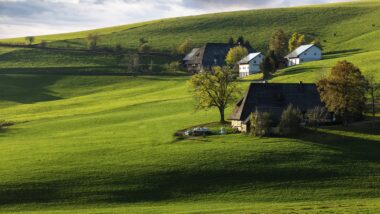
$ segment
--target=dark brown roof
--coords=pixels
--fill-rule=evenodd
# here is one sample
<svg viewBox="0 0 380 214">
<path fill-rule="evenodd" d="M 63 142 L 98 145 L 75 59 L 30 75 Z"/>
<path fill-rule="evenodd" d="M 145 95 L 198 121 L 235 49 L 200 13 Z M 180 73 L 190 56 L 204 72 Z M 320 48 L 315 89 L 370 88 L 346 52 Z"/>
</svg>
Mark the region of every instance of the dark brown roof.
<svg viewBox="0 0 380 214">
<path fill-rule="evenodd" d="M 228 45 L 230 44 L 218 43 L 207 43 L 202 47 L 193 52 L 191 57 L 187 59 L 187 64 L 197 64 L 201 65 L 205 67 L 219 66 L 223 66 L 226 64 L 225 61 L 228 51 L 234 46 Z"/>
<path fill-rule="evenodd" d="M 277 83 L 251 83 L 251 84 L 243 99 L 238 102 L 229 119 L 232 120 L 238 120 L 243 121 L 247 119 L 251 113 L 257 110 L 270 113 L 274 116 L 278 118 L 281 116 L 282 112 L 288 105 L 292 104 L 297 107 L 303 112 L 304 112 L 317 106 L 324 106 L 321 101 L 316 85 L 314 84 Z"/>
</svg>

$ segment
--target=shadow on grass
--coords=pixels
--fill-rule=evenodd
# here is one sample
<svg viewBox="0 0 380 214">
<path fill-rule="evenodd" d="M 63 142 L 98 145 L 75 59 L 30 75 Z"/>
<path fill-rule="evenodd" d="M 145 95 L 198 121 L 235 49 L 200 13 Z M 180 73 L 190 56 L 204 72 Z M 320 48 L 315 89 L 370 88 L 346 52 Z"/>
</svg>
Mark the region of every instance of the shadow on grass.
<svg viewBox="0 0 380 214">
<path fill-rule="evenodd" d="M 341 135 L 329 132 L 321 131 L 309 130 L 305 130 L 303 134 L 295 138 L 297 139 L 315 144 L 331 149 L 341 152 L 340 158 L 351 161 L 372 161 L 380 164 L 380 139 L 366 139 L 358 137 L 346 136 Z M 352 131 L 352 128 L 340 127 L 331 127 L 325 130 L 346 131 Z M 361 133 L 358 129 L 357 132 Z"/>
<path fill-rule="evenodd" d="M 348 49 L 350 50 L 346 50 L 336 51 L 326 52 L 323 57 L 323 59 L 331 59 L 344 57 L 359 53 L 363 49 Z"/>
<path fill-rule="evenodd" d="M 0 100 L 3 100 L 26 104 L 29 104 L 42 101 L 49 101 L 61 99 L 62 98 L 52 95 L 51 91 L 47 88 L 63 77 L 61 76 L 42 76 L 20 75 L 0 75 Z"/>
<path fill-rule="evenodd" d="M 86 177 L 73 177 L 69 180 L 58 180 L 51 182 L 22 183 L 11 185 L 0 185 L 0 205 L 35 203 L 63 202 L 98 203 L 128 203 L 161 201 L 193 197 L 198 195 L 219 192 L 228 192 L 242 188 L 259 189 L 263 188 L 267 185 L 275 185 L 278 190 L 290 188 L 285 184 L 292 183 L 293 187 L 307 190 L 311 188 L 308 184 L 353 176 L 357 176 L 362 172 L 366 176 L 374 173 L 375 168 L 365 165 L 358 171 L 347 170 L 346 167 L 358 161 L 370 162 L 380 164 L 380 141 L 365 139 L 357 137 L 344 136 L 330 132 L 310 130 L 295 138 L 306 144 L 313 144 L 327 149 L 314 153 L 312 149 L 306 150 L 273 150 L 263 153 L 252 153 L 252 157 L 243 159 L 239 163 L 230 163 L 226 162 L 221 165 L 211 165 L 207 167 L 198 168 L 194 166 L 183 169 L 179 167 L 173 169 L 167 168 L 150 168 L 146 170 L 128 171 L 127 167 L 124 174 L 119 172 L 114 174 L 104 172 Z M 373 191 L 369 193 L 373 197 L 380 197 L 380 191 Z M 370 188 L 371 184 L 367 185 L 365 179 L 362 188 Z M 292 195 L 286 195 L 283 200 L 292 200 Z M 349 182 L 342 185 L 350 185 Z M 176 161 L 174 157 L 171 161 Z M 315 163 L 309 161 L 313 159 Z M 328 151 L 337 151 L 332 153 Z"/>
</svg>

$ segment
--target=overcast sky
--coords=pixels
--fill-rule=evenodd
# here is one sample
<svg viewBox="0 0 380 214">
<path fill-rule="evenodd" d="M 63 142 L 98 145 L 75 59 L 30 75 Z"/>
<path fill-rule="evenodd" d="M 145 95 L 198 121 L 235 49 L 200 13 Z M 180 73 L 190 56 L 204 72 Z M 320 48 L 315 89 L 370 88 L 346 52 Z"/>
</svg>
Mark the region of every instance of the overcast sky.
<svg viewBox="0 0 380 214">
<path fill-rule="evenodd" d="M 49 34 L 67 32 L 105 27 L 163 18 L 202 14 L 206 13 L 237 10 L 266 8 L 294 6 L 345 1 L 343 0 L 0 0 L 0 38 L 20 37 L 20 36 Z"/>
</svg>

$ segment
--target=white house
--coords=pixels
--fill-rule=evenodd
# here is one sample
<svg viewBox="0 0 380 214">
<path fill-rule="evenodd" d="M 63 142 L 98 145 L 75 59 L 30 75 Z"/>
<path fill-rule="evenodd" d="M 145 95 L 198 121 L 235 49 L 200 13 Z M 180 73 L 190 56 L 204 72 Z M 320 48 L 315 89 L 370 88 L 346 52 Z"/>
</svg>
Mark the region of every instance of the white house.
<svg viewBox="0 0 380 214">
<path fill-rule="evenodd" d="M 252 53 L 247 56 L 238 62 L 239 66 L 239 75 L 240 77 L 244 77 L 255 73 L 259 73 L 260 71 L 260 65 L 262 62 L 265 56 L 259 52 L 257 53 Z"/>
<path fill-rule="evenodd" d="M 322 50 L 318 47 L 312 44 L 308 44 L 310 45 L 303 45 L 299 47 L 285 57 L 288 61 L 288 66 L 292 66 L 300 64 L 306 62 L 321 60 L 322 58 Z"/>
</svg>

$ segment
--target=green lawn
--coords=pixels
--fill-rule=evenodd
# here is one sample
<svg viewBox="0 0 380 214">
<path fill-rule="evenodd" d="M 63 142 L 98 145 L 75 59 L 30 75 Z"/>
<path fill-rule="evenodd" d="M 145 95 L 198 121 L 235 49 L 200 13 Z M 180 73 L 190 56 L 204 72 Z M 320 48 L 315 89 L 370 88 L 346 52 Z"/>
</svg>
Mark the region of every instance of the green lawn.
<svg viewBox="0 0 380 214">
<path fill-rule="evenodd" d="M 375 130 L 371 130 L 368 120 L 345 128 L 338 126 L 326 127 L 317 131 L 307 130 L 292 138 L 256 138 L 239 134 L 192 139 L 179 141 L 173 135 L 176 131 L 219 120 L 217 111 L 196 111 L 187 83 L 189 77 L 170 75 L 133 76 L 119 75 L 128 71 L 122 55 L 107 53 L 93 53 L 69 50 L 45 50 L 26 48 L 10 48 L 0 47 L 0 120 L 12 121 L 16 124 L 0 131 L 0 212 L 45 213 L 323 213 L 380 213 L 380 121 Z M 102 35 L 101 46 L 113 47 L 118 43 L 131 50 L 137 46 L 138 38 L 144 35 L 158 51 L 168 51 L 185 39 L 190 37 L 197 43 L 226 41 L 228 37 L 244 35 L 260 50 L 264 50 L 270 34 L 278 27 L 282 27 L 288 32 L 298 31 L 325 40 L 324 60 L 281 70 L 272 77 L 271 82 L 313 82 L 323 75 L 339 60 L 348 60 L 359 66 L 364 73 L 374 73 L 379 81 L 379 30 L 380 8 L 379 1 L 358 2 L 295 8 L 246 11 L 161 20 L 112 28 L 94 30 Z M 39 37 L 36 41 L 49 40 L 52 47 L 84 47 L 84 38 L 89 32 L 74 33 Z M 175 59 L 169 57 L 141 58 L 144 64 L 154 63 L 162 65 Z M 248 86 L 249 81 L 241 81 L 242 87 Z M 20 38 L 5 41 L 23 42 Z M 258 74 L 246 80 L 261 78 Z M 231 113 L 232 106 L 225 113 Z"/>
<path fill-rule="evenodd" d="M 0 75 L 1 85 L 10 86 L 1 96 L 0 118 L 17 123 L 0 133 L 0 187 L 1 211 L 68 212 L 122 212 L 183 212 L 187 213 L 198 212 L 291 212 L 348 211 L 377 212 L 380 208 L 380 160 L 378 154 L 380 147 L 379 128 L 374 135 L 369 132 L 367 124 L 353 126 L 346 129 L 332 127 L 315 132 L 309 131 L 294 138 L 254 138 L 243 135 L 214 136 L 195 140 L 176 141 L 172 134 L 177 130 L 195 125 L 218 120 L 216 111 L 204 112 L 194 112 L 193 103 L 186 84 L 187 77 L 139 77 L 83 76 Z"/>
</svg>

